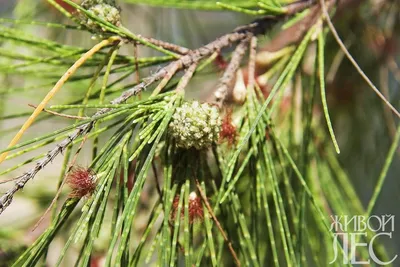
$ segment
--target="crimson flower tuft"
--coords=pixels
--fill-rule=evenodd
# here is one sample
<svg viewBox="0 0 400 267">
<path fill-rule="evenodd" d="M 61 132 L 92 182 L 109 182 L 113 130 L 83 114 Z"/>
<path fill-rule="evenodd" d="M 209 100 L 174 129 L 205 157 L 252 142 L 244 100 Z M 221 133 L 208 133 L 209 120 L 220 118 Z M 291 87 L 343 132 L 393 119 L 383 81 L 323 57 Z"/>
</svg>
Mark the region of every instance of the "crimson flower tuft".
<svg viewBox="0 0 400 267">
<path fill-rule="evenodd" d="M 232 110 L 229 109 L 227 112 L 226 116 L 223 118 L 221 126 L 220 136 L 220 140 L 222 141 L 227 140 L 229 145 L 235 144 L 236 142 L 237 133 L 235 125 L 232 122 Z"/>
<path fill-rule="evenodd" d="M 204 216 L 202 202 L 201 198 L 197 196 L 198 195 L 194 192 L 191 192 L 189 195 L 189 209 L 188 207 L 189 219 L 190 223 L 192 223 L 196 220 L 202 220 Z"/>
<path fill-rule="evenodd" d="M 199 220 L 199 221 L 203 220 L 204 216 L 204 215 L 201 197 L 200 199 L 195 192 L 191 192 L 189 195 L 189 205 L 188 209 L 189 217 L 189 223 L 192 224 L 196 221 Z M 179 195 L 177 195 L 174 200 L 172 206 L 172 212 L 171 216 L 173 220 L 176 218 L 176 213 L 178 209 L 179 201 Z M 182 206 L 181 213 L 181 218 L 185 217 L 184 216 L 184 209 Z"/>
<path fill-rule="evenodd" d="M 90 196 L 95 191 L 96 185 L 96 174 L 92 169 L 88 168 L 78 167 L 74 167 L 68 174 L 66 178 L 66 182 L 72 190 L 68 197 L 80 198 Z"/>
</svg>

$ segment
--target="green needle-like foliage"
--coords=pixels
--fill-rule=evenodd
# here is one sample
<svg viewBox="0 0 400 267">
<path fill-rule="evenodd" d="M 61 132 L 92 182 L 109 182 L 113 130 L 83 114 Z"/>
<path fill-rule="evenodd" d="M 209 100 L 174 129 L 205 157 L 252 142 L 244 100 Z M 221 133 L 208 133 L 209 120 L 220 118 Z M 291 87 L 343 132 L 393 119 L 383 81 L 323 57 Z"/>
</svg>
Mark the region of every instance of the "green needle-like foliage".
<svg viewBox="0 0 400 267">
<path fill-rule="evenodd" d="M 35 8 L 26 9 L 26 1 L 19 1 L 12 18 L 0 18 L 0 155 L 7 155 L 1 164 L 0 181 L 4 194 L 0 200 L 0 242 L 0 266 L 98 266 L 100 261 L 106 266 L 337 266 L 352 266 L 352 260 L 370 260 L 370 266 L 381 266 L 371 259 L 371 247 L 380 261 L 389 262 L 397 250 L 393 240 L 382 242 L 375 238 L 376 233 L 371 227 L 354 240 L 342 238 L 358 229 L 334 229 L 335 216 L 362 217 L 395 213 L 397 199 L 391 198 L 389 208 L 379 210 L 386 187 L 399 187 L 391 177 L 398 177 L 398 153 L 400 134 L 396 112 L 399 106 L 397 57 L 375 44 L 383 40 L 388 48 L 398 31 L 400 7 L 396 1 L 381 1 L 381 13 L 372 11 L 376 4 L 367 2 L 358 7 L 349 6 L 348 0 L 323 2 L 271 0 L 265 1 L 156 0 L 94 1 L 46 0 Z M 199 48 L 181 46 L 134 32 L 127 14 L 138 6 L 126 3 L 175 8 L 178 15 L 186 9 L 217 12 L 234 12 L 243 25 L 212 40 L 203 41 Z M 381 133 L 378 145 L 372 148 L 380 155 L 368 177 L 357 177 L 358 170 L 372 167 L 365 163 L 355 166 L 353 157 L 360 154 L 358 145 L 368 147 L 375 139 L 368 134 L 368 129 L 376 127 Z M 48 91 L 59 85 L 62 80 L 63 84 L 17 143 L 7 144 L 33 112 L 27 103 L 36 108 Z M 20 225 L 2 227 L 19 199 L 27 199 L 34 204 L 34 214 Z M 360 68 L 369 75 L 368 86 L 375 80 L 387 102 L 381 103 L 368 89 L 355 91 L 352 87 L 368 88 L 358 76 Z M 348 47 L 337 49 L 342 40 L 332 39 L 330 19 L 335 14 L 344 19 L 333 20 Z M 360 66 L 356 71 L 345 59 L 348 48 Z M 350 242 L 363 242 L 372 246 L 358 246 L 355 255 L 349 255 Z M 58 186 L 56 191 L 44 189 L 51 181 Z M 357 11 L 364 12 L 352 20 L 347 15 Z M 33 185 L 44 181 L 46 186 L 37 191 Z M 162 9 L 148 9 L 158 18 Z M 106 40 L 112 40 L 96 51 L 92 50 Z M 377 54 L 374 60 L 370 58 L 371 51 Z M 150 19 L 134 23 L 150 23 Z M 36 227 L 34 237 L 29 231 Z"/>
</svg>

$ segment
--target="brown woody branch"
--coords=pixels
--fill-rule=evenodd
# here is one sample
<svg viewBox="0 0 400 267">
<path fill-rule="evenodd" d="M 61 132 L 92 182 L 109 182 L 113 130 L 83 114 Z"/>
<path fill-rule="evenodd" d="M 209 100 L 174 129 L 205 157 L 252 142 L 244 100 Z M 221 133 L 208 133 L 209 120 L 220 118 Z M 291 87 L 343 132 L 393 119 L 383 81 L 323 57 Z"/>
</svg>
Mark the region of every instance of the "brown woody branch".
<svg viewBox="0 0 400 267">
<path fill-rule="evenodd" d="M 228 65 L 223 75 L 220 80 L 219 84 L 214 94 L 215 101 L 220 108 L 227 97 L 229 87 L 231 87 L 233 82 L 235 79 L 237 70 L 238 70 L 242 61 L 244 55 L 247 50 L 250 40 L 253 35 L 250 35 L 244 39 L 243 39 L 233 52 L 231 60 Z"/>
</svg>

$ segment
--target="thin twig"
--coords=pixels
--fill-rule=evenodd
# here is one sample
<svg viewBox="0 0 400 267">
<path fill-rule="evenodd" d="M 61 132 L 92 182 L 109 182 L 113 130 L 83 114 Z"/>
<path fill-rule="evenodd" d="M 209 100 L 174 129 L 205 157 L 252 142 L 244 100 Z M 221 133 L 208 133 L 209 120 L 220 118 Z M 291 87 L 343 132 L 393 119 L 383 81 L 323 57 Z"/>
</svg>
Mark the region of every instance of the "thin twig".
<svg viewBox="0 0 400 267">
<path fill-rule="evenodd" d="M 144 37 L 140 35 L 137 36 L 141 38 L 142 38 L 148 42 L 161 47 L 167 50 L 169 50 L 177 53 L 183 55 L 188 54 L 191 50 L 185 47 L 184 47 L 174 44 L 156 39 L 149 37 Z"/>
<path fill-rule="evenodd" d="M 231 253 L 237 266 L 241 266 L 240 261 L 236 253 L 233 248 L 232 244 L 229 240 L 222 227 L 215 215 L 208 201 L 206 196 L 202 190 L 202 189 L 197 179 L 196 180 L 196 186 L 199 191 L 200 194 L 203 201 L 206 206 L 208 211 L 212 217 L 217 227 L 221 233 L 225 241 L 226 242 Z"/>
<path fill-rule="evenodd" d="M 194 63 L 187 69 L 185 73 L 182 77 L 180 81 L 175 90 L 178 93 L 182 93 L 186 87 L 193 75 L 196 70 L 197 66 L 197 63 Z"/>
<path fill-rule="evenodd" d="M 89 117 L 76 116 L 72 115 L 64 114 L 53 111 L 47 109 L 43 109 L 43 111 L 48 113 L 54 115 L 70 119 L 86 120 L 91 118 Z M 35 108 L 37 108 L 37 106 L 32 104 L 28 104 L 28 106 Z"/>
<path fill-rule="evenodd" d="M 162 69 L 165 73 L 165 75 L 163 75 L 163 78 L 156 88 L 153 91 L 152 96 L 154 96 L 160 93 L 162 90 L 172 78 L 178 71 L 178 70 L 182 68 L 177 60 L 169 65 L 164 69 Z"/>
<path fill-rule="evenodd" d="M 52 208 L 58 199 L 63 187 L 67 181 L 67 179 L 65 179 L 65 176 L 70 172 L 76 161 L 78 155 L 87 139 L 87 134 L 86 134 L 83 139 L 74 156 L 66 172 L 63 180 L 56 193 L 56 194 L 51 203 L 44 213 L 40 218 L 36 224 L 34 226 L 31 231 L 32 231 L 36 230 L 47 214 Z"/>
<path fill-rule="evenodd" d="M 255 84 L 256 61 L 257 51 L 257 37 L 254 36 L 251 38 L 250 45 L 249 59 L 248 66 L 248 88 L 253 88 Z"/>
<path fill-rule="evenodd" d="M 219 84 L 214 94 L 215 101 L 220 108 L 227 97 L 229 88 L 233 85 L 232 83 L 236 77 L 236 73 L 239 68 L 244 55 L 248 47 L 252 35 L 249 34 L 249 36 L 241 41 L 239 45 L 237 46 L 232 54 L 232 57 L 223 75 L 220 80 Z"/>
<path fill-rule="evenodd" d="M 357 71 L 361 76 L 368 84 L 378 96 L 378 97 L 382 99 L 387 106 L 396 114 L 396 116 L 400 118 L 400 114 L 396 109 L 385 97 L 373 83 L 363 71 L 355 60 L 349 52 L 338 34 L 332 22 L 328 13 L 326 5 L 324 0 L 319 0 L 322 8 L 322 11 L 323 17 L 327 24 L 336 41 L 341 48 L 345 54 L 346 56 L 356 69 Z"/>
<path fill-rule="evenodd" d="M 0 184 L 4 184 L 9 182 L 14 181 L 18 179 L 19 179 L 19 177 L 15 177 L 13 178 L 2 180 L 1 179 Z"/>
</svg>

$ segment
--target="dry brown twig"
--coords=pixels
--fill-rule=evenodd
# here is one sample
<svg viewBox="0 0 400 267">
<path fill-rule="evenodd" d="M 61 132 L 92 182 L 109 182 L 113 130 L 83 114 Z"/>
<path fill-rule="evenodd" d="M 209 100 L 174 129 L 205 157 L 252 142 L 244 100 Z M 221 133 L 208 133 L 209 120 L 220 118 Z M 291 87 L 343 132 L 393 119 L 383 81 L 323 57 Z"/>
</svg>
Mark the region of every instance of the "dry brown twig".
<svg viewBox="0 0 400 267">
<path fill-rule="evenodd" d="M 249 59 L 248 66 L 248 86 L 249 88 L 253 88 L 255 85 L 256 66 L 256 62 L 257 44 L 257 37 L 254 36 L 251 38 L 250 45 Z"/>
<path fill-rule="evenodd" d="M 186 71 L 184 75 L 182 77 L 175 90 L 178 93 L 182 93 L 186 87 L 193 75 L 196 70 L 198 64 L 197 63 L 193 63 Z"/>
<path fill-rule="evenodd" d="M 198 180 L 196 178 L 196 186 L 199 191 L 201 197 L 207 209 L 214 221 L 216 225 L 228 246 L 228 247 L 237 266 L 241 266 L 240 261 L 236 253 L 233 248 L 232 244 L 229 240 L 221 225 L 215 215 L 208 201 L 206 196 L 203 191 L 200 185 Z"/>
<path fill-rule="evenodd" d="M 57 191 L 55 196 L 49 206 L 44 213 L 37 222 L 32 229 L 32 231 L 36 230 L 45 217 L 52 208 L 58 199 L 62 191 L 63 186 L 64 186 L 67 181 L 67 179 L 65 178 L 72 169 L 75 164 L 77 157 L 87 139 L 87 134 L 86 134 L 83 139 L 76 152 L 71 162 L 70 163 L 68 168 L 64 176 L 64 178 Z"/>
<path fill-rule="evenodd" d="M 144 37 L 140 35 L 137 36 L 145 40 L 150 43 L 155 44 L 153 45 L 159 46 L 167 50 L 175 52 L 181 55 L 183 55 L 188 54 L 191 50 L 185 47 L 184 47 L 174 44 L 160 40 L 149 37 Z"/>
<path fill-rule="evenodd" d="M 220 80 L 219 84 L 214 94 L 215 101 L 220 108 L 223 104 L 228 94 L 229 88 L 233 86 L 233 82 L 236 76 L 236 73 L 239 68 L 242 61 L 244 55 L 247 50 L 250 41 L 253 35 L 249 35 L 249 36 L 242 40 L 236 48 L 232 54 L 232 57 L 223 75 Z"/>
</svg>

